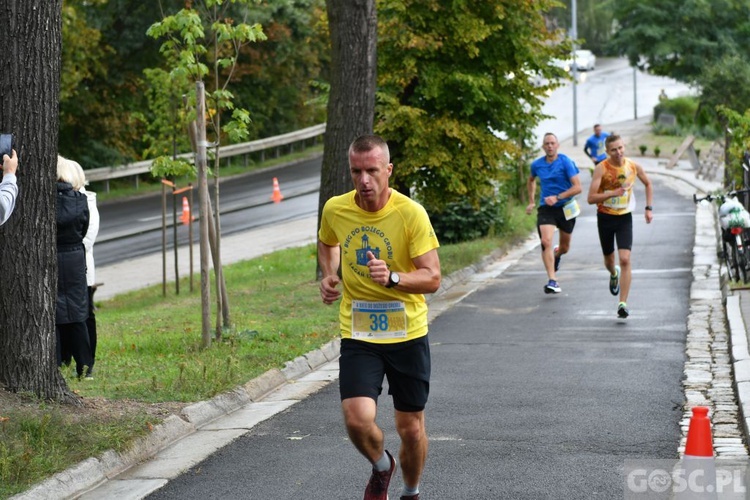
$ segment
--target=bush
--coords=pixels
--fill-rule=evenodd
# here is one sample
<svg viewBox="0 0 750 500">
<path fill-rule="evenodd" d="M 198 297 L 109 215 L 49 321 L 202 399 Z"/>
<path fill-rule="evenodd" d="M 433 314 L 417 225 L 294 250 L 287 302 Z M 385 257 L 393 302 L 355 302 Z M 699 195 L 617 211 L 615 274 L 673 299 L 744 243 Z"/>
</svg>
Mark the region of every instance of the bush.
<svg viewBox="0 0 750 500">
<path fill-rule="evenodd" d="M 654 155 L 658 158 L 660 154 L 661 150 L 659 146 L 658 145 L 654 147 Z"/>
<path fill-rule="evenodd" d="M 497 198 L 482 198 L 479 208 L 474 207 L 467 201 L 448 203 L 442 211 L 430 213 L 430 218 L 439 241 L 446 244 L 473 240 L 493 234 L 495 229 L 503 225 L 503 217 L 501 209 L 501 204 Z"/>
<path fill-rule="evenodd" d="M 674 115 L 678 127 L 688 127 L 694 126 L 699 104 L 698 98 L 694 97 L 679 97 L 672 99 L 667 99 L 659 102 L 654 108 L 654 122 L 658 124 L 659 116 L 664 113 Z"/>
<path fill-rule="evenodd" d="M 643 156 L 644 156 L 647 150 L 647 145 L 643 144 L 642 143 L 639 147 L 639 149 L 642 157 Z"/>
</svg>

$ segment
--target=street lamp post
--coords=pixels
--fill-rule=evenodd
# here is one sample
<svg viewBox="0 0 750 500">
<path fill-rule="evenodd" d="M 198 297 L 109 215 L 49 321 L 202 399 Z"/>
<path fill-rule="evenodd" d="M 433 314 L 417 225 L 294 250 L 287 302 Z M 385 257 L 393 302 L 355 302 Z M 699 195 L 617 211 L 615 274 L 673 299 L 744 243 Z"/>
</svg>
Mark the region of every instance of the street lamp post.
<svg viewBox="0 0 750 500">
<path fill-rule="evenodd" d="M 577 38 L 577 0 L 572 0 L 571 13 L 572 19 L 571 32 L 571 36 L 573 40 L 572 52 L 573 58 L 572 57 L 573 95 L 573 145 L 577 147 L 577 88 L 578 70 L 576 60 L 576 44 L 575 42 Z"/>
</svg>

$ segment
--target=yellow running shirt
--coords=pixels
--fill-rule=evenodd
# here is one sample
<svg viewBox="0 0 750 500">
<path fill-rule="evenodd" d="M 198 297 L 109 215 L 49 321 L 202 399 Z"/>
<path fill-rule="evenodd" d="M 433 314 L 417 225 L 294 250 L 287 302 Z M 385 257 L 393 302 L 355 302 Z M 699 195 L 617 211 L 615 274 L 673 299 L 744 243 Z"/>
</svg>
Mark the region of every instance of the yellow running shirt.
<svg viewBox="0 0 750 500">
<path fill-rule="evenodd" d="M 427 334 L 427 306 L 424 295 L 403 292 L 393 288 L 388 289 L 371 280 L 367 263 L 367 250 L 371 251 L 378 259 L 386 261 L 390 269 L 397 272 L 409 272 L 416 269 L 412 260 L 440 246 L 425 209 L 414 201 L 393 189 L 385 207 L 375 213 L 362 210 L 355 202 L 356 190 L 341 195 L 330 198 L 324 207 L 318 236 L 321 242 L 330 246 L 340 245 L 343 282 L 343 291 L 339 314 L 342 338 L 352 338 L 377 343 L 397 343 L 421 337 Z M 360 332 L 365 322 L 372 321 L 374 334 L 366 335 Z M 353 306 L 355 313 L 355 335 L 352 335 Z"/>
<path fill-rule="evenodd" d="M 619 167 L 611 164 L 608 158 L 598 164 L 603 167 L 602 176 L 598 191 L 599 193 L 624 187 L 627 191 L 621 196 L 615 196 L 597 204 L 597 212 L 613 215 L 623 215 L 632 212 L 635 208 L 635 197 L 633 194 L 633 188 L 637 175 L 637 171 L 635 163 L 625 157 L 623 160 L 623 165 Z"/>
</svg>

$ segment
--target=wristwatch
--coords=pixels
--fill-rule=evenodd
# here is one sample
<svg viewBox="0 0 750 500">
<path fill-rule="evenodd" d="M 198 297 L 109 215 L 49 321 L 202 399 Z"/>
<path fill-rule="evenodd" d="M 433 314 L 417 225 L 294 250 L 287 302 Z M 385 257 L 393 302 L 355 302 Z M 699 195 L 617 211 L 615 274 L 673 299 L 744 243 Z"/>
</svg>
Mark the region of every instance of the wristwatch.
<svg viewBox="0 0 750 500">
<path fill-rule="evenodd" d="M 654 210 L 653 209 L 653 207 L 649 205 L 647 205 L 646 207 L 645 205 L 645 210 L 650 211 Z"/>
<path fill-rule="evenodd" d="M 396 286 L 400 283 L 400 278 L 399 274 L 393 271 L 391 271 L 389 277 L 388 283 L 386 284 L 386 288 L 392 288 Z"/>
</svg>

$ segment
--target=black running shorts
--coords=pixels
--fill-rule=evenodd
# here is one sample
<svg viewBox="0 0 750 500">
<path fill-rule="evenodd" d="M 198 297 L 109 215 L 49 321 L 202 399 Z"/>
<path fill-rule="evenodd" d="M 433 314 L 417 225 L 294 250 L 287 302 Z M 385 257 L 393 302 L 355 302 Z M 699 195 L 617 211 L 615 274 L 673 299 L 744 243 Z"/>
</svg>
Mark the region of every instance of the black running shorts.
<svg viewBox="0 0 750 500">
<path fill-rule="evenodd" d="M 611 254 L 615 251 L 615 240 L 617 245 L 617 249 L 623 249 L 632 250 L 633 235 L 632 214 L 628 213 L 623 215 L 614 215 L 601 213 L 597 213 L 597 224 L 600 242 L 604 256 Z"/>
<path fill-rule="evenodd" d="M 537 209 L 537 228 L 542 225 L 554 225 L 561 231 L 570 234 L 573 232 L 576 221 L 576 217 L 566 221 L 562 206 L 554 206 L 540 205 Z"/>
<path fill-rule="evenodd" d="M 376 401 L 381 393 L 384 376 L 387 377 L 389 388 L 388 392 L 393 398 L 395 410 L 407 412 L 417 412 L 423 410 L 428 399 L 431 364 L 428 336 L 424 336 L 413 340 L 391 344 L 378 344 L 352 339 L 342 339 L 341 344 L 339 364 L 340 370 L 340 394 L 342 400 L 354 397 L 370 397 Z"/>
</svg>

